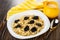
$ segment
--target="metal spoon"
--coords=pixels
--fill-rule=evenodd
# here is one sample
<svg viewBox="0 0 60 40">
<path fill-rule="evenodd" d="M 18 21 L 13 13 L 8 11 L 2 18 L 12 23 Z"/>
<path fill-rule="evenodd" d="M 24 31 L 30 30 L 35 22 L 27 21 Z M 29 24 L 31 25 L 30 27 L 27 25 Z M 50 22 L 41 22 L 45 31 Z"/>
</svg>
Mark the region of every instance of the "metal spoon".
<svg viewBox="0 0 60 40">
<path fill-rule="evenodd" d="M 53 19 L 51 22 L 50 32 L 49 32 L 45 38 L 45 40 L 47 40 L 52 32 L 56 29 L 58 24 L 59 24 L 59 20 L 57 19 Z"/>
</svg>

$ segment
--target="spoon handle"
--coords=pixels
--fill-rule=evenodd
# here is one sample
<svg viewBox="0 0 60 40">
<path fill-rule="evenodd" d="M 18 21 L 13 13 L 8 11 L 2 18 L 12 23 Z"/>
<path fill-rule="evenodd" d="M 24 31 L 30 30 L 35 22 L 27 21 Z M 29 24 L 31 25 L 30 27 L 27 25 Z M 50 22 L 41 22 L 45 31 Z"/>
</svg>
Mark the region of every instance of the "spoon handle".
<svg viewBox="0 0 60 40">
<path fill-rule="evenodd" d="M 47 40 L 51 34 L 52 33 L 52 29 L 51 31 L 50 29 L 44 40 Z"/>
<path fill-rule="evenodd" d="M 45 36 L 45 40 L 47 40 L 51 34 L 56 28 L 57 30 L 57 27 L 53 28 L 52 30 L 51 27 L 46 37 Z"/>
</svg>

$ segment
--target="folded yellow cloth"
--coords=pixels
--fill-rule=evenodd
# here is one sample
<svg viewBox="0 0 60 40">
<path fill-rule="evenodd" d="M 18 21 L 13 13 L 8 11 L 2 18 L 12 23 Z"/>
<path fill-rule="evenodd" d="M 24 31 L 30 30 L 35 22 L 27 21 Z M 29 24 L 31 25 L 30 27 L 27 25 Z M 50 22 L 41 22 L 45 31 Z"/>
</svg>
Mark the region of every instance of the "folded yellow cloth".
<svg viewBox="0 0 60 40">
<path fill-rule="evenodd" d="M 8 18 L 14 14 L 21 12 L 28 10 L 32 10 L 37 7 L 40 8 L 41 7 L 42 8 L 43 3 L 39 2 L 36 2 L 36 0 L 26 0 L 20 4 L 13 7 L 7 12 L 7 20 L 10 19 Z M 44 0 L 42 1 L 46 1 L 48 0 Z M 37 0 L 37 1 L 38 1 L 39 0 Z M 42 6 L 39 6 L 40 5 Z M 39 10 L 40 10 L 40 9 L 39 8 Z"/>
<path fill-rule="evenodd" d="M 22 3 L 11 8 L 7 13 L 7 21 L 10 17 L 10 16 L 14 15 L 14 14 L 22 12 L 28 10 L 34 10 L 36 7 L 38 11 L 39 10 L 40 10 L 46 7 L 47 7 L 48 1 L 50 0 L 44 0 L 44 2 L 36 2 L 36 0 L 27 0 L 23 2 Z M 49 9 L 48 8 L 43 11 L 45 12 L 45 10 Z M 51 8 L 50 12 L 52 10 Z M 47 2 L 46 3 L 46 1 L 47 1 Z M 56 6 L 57 6 L 57 5 L 56 4 Z M 47 13 L 48 12 L 46 12 L 46 13 Z M 45 15 L 46 15 L 47 14 L 45 14 Z M 48 15 L 49 15 L 49 14 L 48 13 Z M 51 18 L 51 15 L 50 16 Z M 55 15 L 54 14 L 54 16 L 55 16 Z"/>
<path fill-rule="evenodd" d="M 38 6 L 36 2 L 33 0 L 25 0 L 27 1 L 23 2 L 20 4 L 14 7 L 13 7 L 8 11 L 7 15 L 7 19 L 8 21 L 9 17 L 13 15 L 14 14 L 21 12 L 28 10 L 30 10 L 36 8 Z"/>
</svg>

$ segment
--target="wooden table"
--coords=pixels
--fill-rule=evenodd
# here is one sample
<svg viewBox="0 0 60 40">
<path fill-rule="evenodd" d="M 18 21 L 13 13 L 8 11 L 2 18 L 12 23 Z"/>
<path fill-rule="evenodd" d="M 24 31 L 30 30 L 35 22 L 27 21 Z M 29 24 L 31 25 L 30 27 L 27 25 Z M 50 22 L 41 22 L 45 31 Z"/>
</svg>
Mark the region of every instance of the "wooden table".
<svg viewBox="0 0 60 40">
<path fill-rule="evenodd" d="M 0 25 L 7 12 L 10 9 L 11 1 L 10 0 L 0 0 Z M 19 39 L 17 39 L 11 36 L 10 33 L 8 31 L 6 26 L 6 24 L 4 26 L 1 26 L 1 28 L 0 28 L 0 40 L 19 40 Z M 47 40 L 60 40 L 60 27 L 59 26 L 60 26 L 60 24 L 58 25 L 58 28 L 56 30 L 52 32 L 48 39 Z M 43 38 L 43 36 L 41 37 L 40 35 L 39 37 L 33 38 L 32 39 L 28 39 L 28 40 L 43 40 L 41 38 Z M 44 34 L 43 34 L 44 35 Z M 21 40 L 21 39 L 20 40 Z"/>
</svg>

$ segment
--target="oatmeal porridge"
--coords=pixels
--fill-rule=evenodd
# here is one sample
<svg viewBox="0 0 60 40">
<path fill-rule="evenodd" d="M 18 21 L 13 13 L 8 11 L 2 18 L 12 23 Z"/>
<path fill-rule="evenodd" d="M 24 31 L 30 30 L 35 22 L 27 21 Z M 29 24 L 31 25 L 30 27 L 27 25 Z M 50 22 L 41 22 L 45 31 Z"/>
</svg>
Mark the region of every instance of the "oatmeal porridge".
<svg viewBox="0 0 60 40">
<path fill-rule="evenodd" d="M 36 34 L 41 31 L 44 27 L 44 21 L 38 16 L 31 15 L 27 16 L 23 16 L 19 18 L 21 19 L 16 19 L 13 24 L 12 26 L 15 33 L 16 33 L 23 36 L 28 36 Z"/>
</svg>

